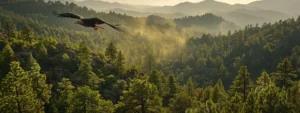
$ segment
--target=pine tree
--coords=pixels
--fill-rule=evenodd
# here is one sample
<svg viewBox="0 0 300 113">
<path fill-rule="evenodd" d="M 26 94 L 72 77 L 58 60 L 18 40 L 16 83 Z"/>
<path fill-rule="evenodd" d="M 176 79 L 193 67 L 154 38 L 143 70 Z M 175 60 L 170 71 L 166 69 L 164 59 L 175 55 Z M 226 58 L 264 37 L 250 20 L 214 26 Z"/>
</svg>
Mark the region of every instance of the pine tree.
<svg viewBox="0 0 300 113">
<path fill-rule="evenodd" d="M 204 88 L 202 95 L 201 93 L 200 101 L 204 103 L 210 99 L 210 96 L 213 88 L 210 86 L 206 87 L 205 86 L 205 90 Z"/>
<path fill-rule="evenodd" d="M 168 80 L 168 84 L 167 82 L 168 86 L 168 94 L 169 98 L 174 98 L 176 93 L 178 92 L 178 90 L 175 78 L 174 79 L 174 75 L 169 75 Z"/>
<path fill-rule="evenodd" d="M 48 55 L 48 51 L 46 47 L 45 47 L 43 43 L 39 42 L 40 43 L 35 44 L 35 47 L 36 53 L 35 53 L 37 57 L 35 58 L 38 60 L 43 59 Z"/>
<path fill-rule="evenodd" d="M 43 105 L 49 103 L 49 100 L 51 96 L 51 91 L 52 85 L 47 84 L 46 81 L 46 75 L 40 73 L 40 69 L 41 69 L 39 65 L 35 60 L 36 59 L 31 59 L 33 60 L 32 63 L 31 69 L 28 73 L 31 80 L 32 78 L 31 82 L 33 90 L 37 95 L 37 98 L 39 105 L 42 105 L 39 107 L 40 111 L 43 111 L 44 109 Z"/>
<path fill-rule="evenodd" d="M 289 99 L 290 103 L 291 102 L 296 106 L 300 106 L 300 81 L 298 81 L 298 82 L 294 84 L 291 88 L 291 93 L 290 91 L 291 95 Z M 296 112 L 300 112 L 300 109 L 296 109 L 295 108 Z"/>
<path fill-rule="evenodd" d="M 290 55 L 290 60 L 293 67 L 297 67 L 298 65 L 298 58 L 297 53 L 292 53 L 291 57 Z"/>
<path fill-rule="evenodd" d="M 10 62 L 14 59 L 14 52 L 9 44 L 6 44 L 2 51 L 1 50 L 0 57 L 0 65 L 1 63 L 0 68 L 1 66 L 0 71 L 1 69 L 0 74 L 1 75 L 6 75 L 8 73 L 9 69 Z M 3 78 L 5 78 L 1 76 L 0 79 L 1 80 Z"/>
<path fill-rule="evenodd" d="M 220 102 L 218 101 L 222 101 L 226 99 L 226 95 L 225 95 L 226 93 L 223 85 L 221 80 L 219 79 L 217 83 L 212 89 L 210 96 L 210 99 L 215 103 Z"/>
<path fill-rule="evenodd" d="M 217 113 L 217 107 L 215 103 L 210 99 L 206 101 L 205 106 L 206 110 L 205 108 L 204 112 L 209 113 Z"/>
<path fill-rule="evenodd" d="M 82 61 L 79 67 L 78 73 L 75 79 L 74 77 L 74 80 L 78 82 L 78 85 L 83 86 L 83 85 L 87 85 L 91 87 L 89 88 L 96 89 L 97 89 L 99 85 L 102 80 L 94 73 L 90 63 L 87 61 Z"/>
<path fill-rule="evenodd" d="M 105 55 L 109 58 L 109 62 L 112 63 L 113 63 L 113 60 L 114 62 L 117 57 L 117 49 L 113 43 L 111 43 L 113 42 L 109 43 L 108 47 L 106 48 Z"/>
<path fill-rule="evenodd" d="M 224 64 L 221 64 L 218 74 L 218 77 L 222 79 L 227 77 L 229 74 L 228 70 L 227 69 Z"/>
<path fill-rule="evenodd" d="M 244 102 L 243 111 L 245 113 L 257 113 L 258 111 L 256 101 L 256 96 L 254 91 L 252 91 L 248 93 L 247 99 L 245 103 Z"/>
<path fill-rule="evenodd" d="M 195 84 L 192 79 L 193 78 L 189 78 L 186 84 L 187 88 L 187 93 L 192 99 L 195 95 L 194 92 L 195 88 Z"/>
<path fill-rule="evenodd" d="M 146 70 L 146 72 L 151 72 L 156 63 L 155 59 L 153 55 L 153 53 L 149 53 L 148 55 L 144 57 L 144 66 Z"/>
<path fill-rule="evenodd" d="M 70 80 L 67 78 L 62 78 L 62 80 L 58 83 L 58 87 L 57 90 L 58 94 L 56 102 L 54 104 L 58 112 L 59 110 L 59 113 L 66 113 L 68 106 L 69 106 L 67 102 L 68 95 L 71 95 L 73 91 L 71 90 L 75 89 L 75 88 L 72 84 Z"/>
<path fill-rule="evenodd" d="M 116 68 L 119 76 L 124 74 L 125 70 L 124 63 L 125 65 L 125 58 L 122 53 L 123 52 L 119 51 L 116 59 Z M 124 78 L 123 76 L 122 78 Z"/>
<path fill-rule="evenodd" d="M 151 83 L 157 86 L 158 92 L 159 90 L 159 95 L 162 96 L 162 91 L 163 93 L 162 86 L 162 82 L 160 72 L 159 74 L 158 70 L 153 70 L 150 75 L 148 79 L 149 83 Z"/>
<path fill-rule="evenodd" d="M 271 47 L 269 43 L 265 45 L 263 49 L 265 49 L 263 50 L 269 53 L 273 52 L 273 49 L 272 51 Z"/>
<path fill-rule="evenodd" d="M 78 86 L 77 91 L 73 92 L 68 95 L 67 104 L 69 105 L 67 109 L 67 112 L 70 113 L 98 113 L 102 112 L 109 113 L 113 113 L 115 108 L 114 107 L 112 102 L 111 101 L 107 101 L 103 99 L 102 98 L 98 91 L 94 91 L 90 88 L 87 86 L 82 86 L 84 87 L 79 87 Z"/>
<path fill-rule="evenodd" d="M 227 34 L 228 37 L 231 36 L 231 31 L 229 30 Z"/>
<path fill-rule="evenodd" d="M 15 112 L 22 113 L 27 113 L 44 112 L 40 109 L 41 103 L 38 102 L 36 93 L 34 91 L 31 85 L 31 80 L 27 72 L 26 72 L 20 67 L 20 63 L 18 62 L 13 61 L 10 65 L 11 68 L 9 73 L 6 76 L 1 83 L 1 91 L 2 95 L 0 95 L 0 99 L 1 103 L 0 107 L 0 111 L 6 113 L 17 113 Z"/>
<path fill-rule="evenodd" d="M 189 75 L 190 74 L 192 69 L 191 70 L 190 66 L 187 65 L 184 69 L 184 73 L 185 75 Z"/>
<path fill-rule="evenodd" d="M 8 19 L 6 20 L 5 21 L 3 26 L 4 30 L 4 34 L 6 38 L 7 37 L 9 39 L 16 37 L 15 36 L 16 26 L 13 22 L 12 20 Z"/>
<path fill-rule="evenodd" d="M 230 86 L 231 90 L 233 90 L 235 92 L 242 93 L 243 95 L 243 99 L 245 103 L 249 90 L 250 91 L 251 89 L 253 84 L 251 79 L 250 77 L 250 73 L 248 71 L 247 66 L 242 66 L 239 71 L 238 74 L 233 82 L 234 83 Z"/>
<path fill-rule="evenodd" d="M 26 25 L 22 28 L 21 35 L 22 33 L 22 38 L 27 41 L 30 42 L 34 41 L 34 33 L 32 28 L 31 28 L 27 25 Z"/>
<path fill-rule="evenodd" d="M 234 95 L 230 100 L 228 104 L 227 112 L 230 113 L 240 113 L 243 107 L 243 100 L 241 96 L 237 93 L 234 94 Z"/>
<path fill-rule="evenodd" d="M 193 101 L 191 97 L 192 96 L 190 96 L 185 93 L 178 93 L 180 94 L 176 94 L 175 98 L 171 99 L 170 102 L 169 108 L 172 113 L 183 113 L 187 110 L 185 109 L 192 107 L 193 103 Z"/>
<path fill-rule="evenodd" d="M 218 86 L 219 87 L 221 92 L 225 93 L 226 92 L 222 81 L 220 78 L 216 84 L 216 86 Z"/>
<path fill-rule="evenodd" d="M 264 87 L 270 85 L 268 84 L 272 84 L 272 81 L 267 72 L 264 71 L 259 78 L 258 78 L 256 82 L 258 86 L 260 86 Z"/>
<path fill-rule="evenodd" d="M 199 57 L 196 64 L 197 69 L 201 70 L 206 67 L 207 63 L 206 65 L 207 60 L 205 58 Z"/>
<path fill-rule="evenodd" d="M 127 113 L 138 112 L 142 113 L 157 112 L 161 112 L 162 100 L 158 95 L 158 92 L 156 86 L 152 84 L 142 80 L 138 79 L 133 79 L 135 80 L 132 80 L 128 91 L 124 91 L 123 94 L 122 102 L 125 104 L 123 113 Z"/>
<path fill-rule="evenodd" d="M 296 73 L 293 68 L 290 62 L 286 57 L 281 64 L 280 62 L 277 67 L 277 71 L 274 73 L 272 74 L 276 77 L 276 81 L 279 86 L 284 87 L 288 87 L 292 85 L 292 80 L 290 79 L 297 77 L 297 74 L 294 73 Z"/>
<path fill-rule="evenodd" d="M 79 60 L 83 62 L 84 61 L 90 62 L 92 57 L 91 53 L 92 53 L 89 47 L 88 46 L 87 42 L 85 41 L 83 41 L 79 43 L 79 50 L 78 48 L 79 53 L 78 58 L 81 59 Z"/>
<path fill-rule="evenodd" d="M 263 89 L 258 94 L 257 104 L 258 104 L 260 112 L 267 113 L 278 113 L 285 112 L 287 113 L 292 112 L 292 105 L 291 103 L 287 101 L 287 94 L 285 90 L 280 89 L 273 84 L 271 84 L 269 85 Z"/>
<path fill-rule="evenodd" d="M 37 63 L 36 59 L 33 58 L 35 57 L 33 57 L 31 52 L 30 52 L 25 61 L 26 62 L 24 62 L 22 67 L 23 67 L 25 71 L 28 71 L 32 69 L 32 65 L 33 67 L 35 63 Z"/>
</svg>

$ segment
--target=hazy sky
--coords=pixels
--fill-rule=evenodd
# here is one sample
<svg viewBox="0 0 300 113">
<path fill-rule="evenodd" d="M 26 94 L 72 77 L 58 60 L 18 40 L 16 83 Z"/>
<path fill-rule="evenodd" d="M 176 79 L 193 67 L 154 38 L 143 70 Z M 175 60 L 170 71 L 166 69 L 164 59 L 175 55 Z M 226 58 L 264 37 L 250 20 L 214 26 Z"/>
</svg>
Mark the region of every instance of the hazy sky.
<svg viewBox="0 0 300 113">
<path fill-rule="evenodd" d="M 204 0 L 102 0 L 104 1 L 113 2 L 126 3 L 130 4 L 147 5 L 160 5 L 158 6 L 167 5 L 173 5 L 177 4 L 181 2 L 187 2 L 185 1 L 192 2 L 199 2 Z M 235 3 L 246 4 L 257 0 L 217 0 L 215 1 L 225 2 L 231 4 L 237 4 Z"/>
</svg>

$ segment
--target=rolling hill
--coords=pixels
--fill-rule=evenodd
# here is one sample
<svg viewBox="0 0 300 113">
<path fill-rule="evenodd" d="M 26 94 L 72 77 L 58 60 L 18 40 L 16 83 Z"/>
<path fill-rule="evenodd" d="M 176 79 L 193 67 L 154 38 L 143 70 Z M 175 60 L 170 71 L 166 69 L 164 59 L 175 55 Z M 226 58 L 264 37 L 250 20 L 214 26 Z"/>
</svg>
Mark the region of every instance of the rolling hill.
<svg viewBox="0 0 300 113">
<path fill-rule="evenodd" d="M 230 21 L 234 22 L 239 25 L 241 26 L 245 26 L 249 24 L 257 24 L 261 25 L 266 22 L 267 23 L 272 22 L 270 23 L 277 21 L 277 20 L 286 19 L 290 17 L 290 16 L 284 13 L 279 12 L 271 10 L 260 10 L 242 9 L 237 9 L 232 11 L 226 12 L 221 12 L 219 11 L 213 12 L 214 14 L 219 15 Z"/>
<path fill-rule="evenodd" d="M 182 13 L 159 13 L 143 12 L 138 11 L 126 10 L 118 8 L 114 8 L 116 9 L 111 9 L 103 11 L 104 12 L 110 12 L 112 11 L 118 13 L 129 15 L 135 17 L 146 17 L 151 15 L 155 15 L 167 18 L 179 18 L 184 17 L 189 15 Z"/>
<path fill-rule="evenodd" d="M 300 6 L 299 8 L 300 1 L 298 0 L 263 0 L 259 1 L 256 1 L 249 4 L 247 4 L 247 6 L 254 7 L 256 7 L 264 9 L 278 11 L 283 12 L 290 15 L 294 16 L 298 16 L 300 13 Z"/>
<path fill-rule="evenodd" d="M 296 0 L 289 0 L 288 4 L 286 1 L 278 0 L 274 1 L 269 0 L 257 1 L 246 5 L 238 4 L 232 5 L 225 3 L 212 0 L 205 0 L 197 3 L 185 2 L 172 6 L 157 6 L 135 5 L 116 3 L 105 2 L 105 1 L 86 0 L 81 2 L 74 2 L 80 6 L 85 6 L 93 9 L 97 11 L 105 11 L 103 12 L 113 11 L 117 13 L 124 13 L 131 16 L 140 17 L 144 16 L 145 17 L 151 15 L 158 15 L 163 17 L 172 18 L 180 18 L 186 16 L 190 16 L 201 15 L 207 13 L 213 13 L 223 17 L 229 21 L 234 22 L 241 26 L 244 26 L 248 24 L 259 24 L 261 25 L 266 22 L 273 22 L 277 20 L 284 19 L 295 16 L 295 15 L 299 14 L 300 9 L 296 5 L 300 1 Z"/>
</svg>

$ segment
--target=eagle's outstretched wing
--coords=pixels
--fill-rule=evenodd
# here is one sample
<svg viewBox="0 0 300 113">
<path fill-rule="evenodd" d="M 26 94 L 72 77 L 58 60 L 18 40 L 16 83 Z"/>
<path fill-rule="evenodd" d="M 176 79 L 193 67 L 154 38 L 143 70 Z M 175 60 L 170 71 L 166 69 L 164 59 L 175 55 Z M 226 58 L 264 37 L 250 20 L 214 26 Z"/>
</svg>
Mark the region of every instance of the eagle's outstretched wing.
<svg viewBox="0 0 300 113">
<path fill-rule="evenodd" d="M 71 13 L 63 13 L 59 14 L 55 12 L 53 12 L 53 14 L 59 17 L 73 18 L 76 19 L 83 19 L 84 17 L 83 16 Z"/>
<path fill-rule="evenodd" d="M 111 27 L 118 31 L 123 32 L 124 32 L 126 31 L 119 26 L 121 25 L 113 25 L 109 23 L 108 23 L 103 20 L 99 18 L 94 18 L 96 22 L 96 24 L 106 24 Z"/>
<path fill-rule="evenodd" d="M 123 32 L 124 32 L 126 31 L 119 26 L 121 25 L 112 25 L 108 23 L 104 23 L 115 29 L 118 31 Z"/>
</svg>

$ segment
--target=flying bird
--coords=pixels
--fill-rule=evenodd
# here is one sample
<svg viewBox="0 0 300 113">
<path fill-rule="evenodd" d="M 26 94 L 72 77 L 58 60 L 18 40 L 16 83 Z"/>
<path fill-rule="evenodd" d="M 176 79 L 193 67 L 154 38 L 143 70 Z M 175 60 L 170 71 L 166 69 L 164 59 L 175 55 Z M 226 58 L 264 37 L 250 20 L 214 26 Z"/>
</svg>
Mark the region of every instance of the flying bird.
<svg viewBox="0 0 300 113">
<path fill-rule="evenodd" d="M 93 27 L 95 31 L 96 30 L 100 30 L 105 28 L 100 27 L 101 24 L 106 24 L 111 27 L 118 31 L 123 32 L 125 31 L 118 26 L 120 25 L 113 25 L 108 23 L 101 19 L 96 17 L 92 18 L 85 18 L 82 16 L 77 14 L 71 13 L 59 13 L 61 14 L 54 12 L 53 12 L 57 17 L 61 17 L 68 18 L 79 19 L 79 21 L 75 21 L 74 24 L 78 24 L 86 27 Z"/>
</svg>

